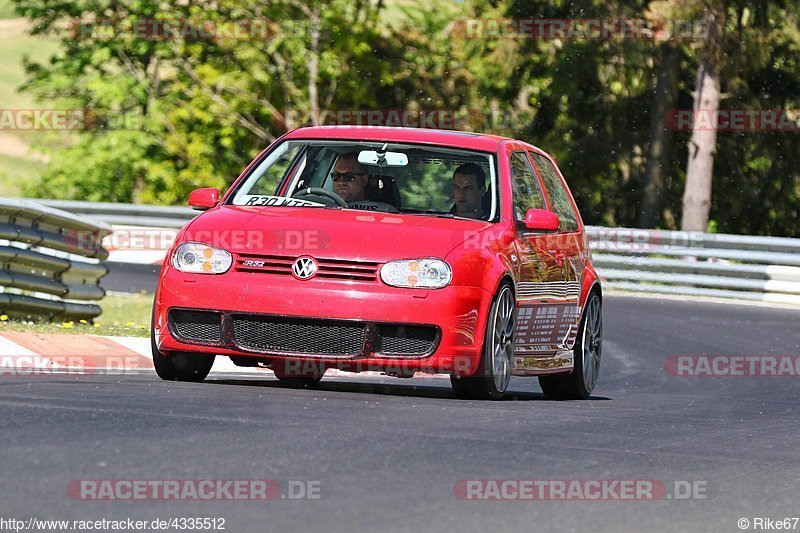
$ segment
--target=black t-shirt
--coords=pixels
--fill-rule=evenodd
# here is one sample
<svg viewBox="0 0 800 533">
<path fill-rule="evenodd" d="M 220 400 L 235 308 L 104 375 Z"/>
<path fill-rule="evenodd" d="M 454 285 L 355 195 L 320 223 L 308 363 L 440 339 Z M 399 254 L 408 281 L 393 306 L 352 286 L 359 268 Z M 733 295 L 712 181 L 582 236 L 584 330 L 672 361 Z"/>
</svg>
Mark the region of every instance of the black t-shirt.
<svg viewBox="0 0 800 533">
<path fill-rule="evenodd" d="M 350 208 L 368 211 L 375 211 L 395 213 L 399 213 L 399 210 L 391 204 L 369 200 L 359 200 L 361 201 L 349 202 L 348 207 Z"/>
</svg>

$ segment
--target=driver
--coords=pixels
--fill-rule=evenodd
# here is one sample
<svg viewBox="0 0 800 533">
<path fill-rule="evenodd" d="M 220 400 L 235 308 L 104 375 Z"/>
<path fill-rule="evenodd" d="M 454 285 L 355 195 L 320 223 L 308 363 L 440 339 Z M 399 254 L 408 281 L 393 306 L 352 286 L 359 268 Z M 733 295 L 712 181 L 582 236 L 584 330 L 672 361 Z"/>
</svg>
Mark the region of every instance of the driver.
<svg viewBox="0 0 800 533">
<path fill-rule="evenodd" d="M 331 176 L 334 192 L 346 201 L 349 208 L 373 211 L 399 212 L 397 208 L 391 204 L 369 200 L 365 196 L 365 190 L 369 179 L 367 167 L 358 162 L 358 152 L 349 152 L 339 156 L 334 166 Z"/>
</svg>

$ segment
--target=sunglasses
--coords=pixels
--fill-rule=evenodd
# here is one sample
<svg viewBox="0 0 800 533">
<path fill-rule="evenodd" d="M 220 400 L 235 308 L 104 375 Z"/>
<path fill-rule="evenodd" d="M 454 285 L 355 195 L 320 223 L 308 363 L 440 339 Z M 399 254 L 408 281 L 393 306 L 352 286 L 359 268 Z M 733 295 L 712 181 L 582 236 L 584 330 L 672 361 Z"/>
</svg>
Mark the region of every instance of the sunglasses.
<svg viewBox="0 0 800 533">
<path fill-rule="evenodd" d="M 332 172 L 331 177 L 333 182 L 338 182 L 342 181 L 347 183 L 351 183 L 355 181 L 358 176 L 367 175 L 363 172 L 348 172 L 344 173 L 340 172 Z"/>
</svg>

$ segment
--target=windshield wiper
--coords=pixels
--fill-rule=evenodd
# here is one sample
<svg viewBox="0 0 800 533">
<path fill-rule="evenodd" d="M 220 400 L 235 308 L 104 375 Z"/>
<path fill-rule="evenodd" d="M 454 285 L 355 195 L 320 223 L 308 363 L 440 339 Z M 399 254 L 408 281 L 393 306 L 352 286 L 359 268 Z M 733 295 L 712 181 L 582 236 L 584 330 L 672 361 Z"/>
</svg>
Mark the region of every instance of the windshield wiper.
<svg viewBox="0 0 800 533">
<path fill-rule="evenodd" d="M 401 211 L 401 214 L 411 215 L 418 216 L 430 216 L 440 218 L 456 219 L 467 220 L 481 220 L 478 219 L 456 215 L 452 213 L 430 212 L 405 212 Z"/>
</svg>

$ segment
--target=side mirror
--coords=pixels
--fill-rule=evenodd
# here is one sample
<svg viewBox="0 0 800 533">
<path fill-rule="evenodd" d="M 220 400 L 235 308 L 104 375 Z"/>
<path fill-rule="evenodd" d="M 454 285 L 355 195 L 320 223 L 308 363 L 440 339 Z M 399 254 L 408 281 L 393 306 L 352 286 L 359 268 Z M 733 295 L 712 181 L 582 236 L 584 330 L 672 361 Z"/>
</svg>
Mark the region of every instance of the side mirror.
<svg viewBox="0 0 800 533">
<path fill-rule="evenodd" d="M 526 213 L 525 218 L 523 223 L 526 229 L 534 231 L 550 232 L 558 230 L 560 222 L 558 215 L 550 211 L 541 209 L 529 209 Z"/>
<path fill-rule="evenodd" d="M 214 207 L 218 204 L 220 196 L 219 190 L 215 188 L 200 188 L 191 192 L 189 197 L 188 204 L 192 209 L 203 211 Z"/>
</svg>

